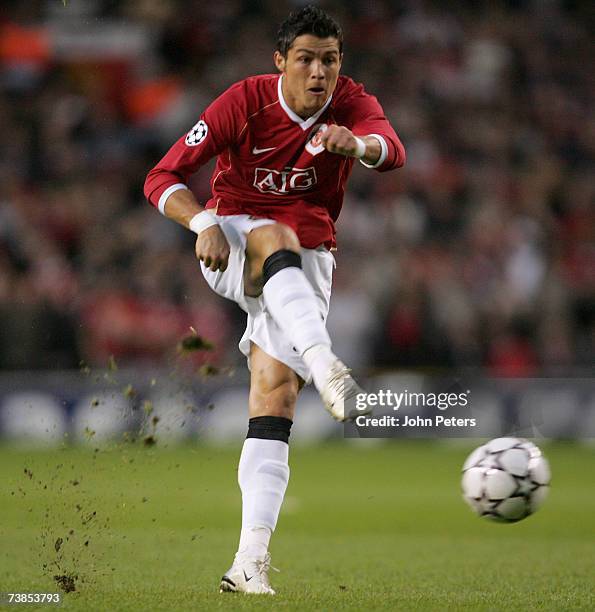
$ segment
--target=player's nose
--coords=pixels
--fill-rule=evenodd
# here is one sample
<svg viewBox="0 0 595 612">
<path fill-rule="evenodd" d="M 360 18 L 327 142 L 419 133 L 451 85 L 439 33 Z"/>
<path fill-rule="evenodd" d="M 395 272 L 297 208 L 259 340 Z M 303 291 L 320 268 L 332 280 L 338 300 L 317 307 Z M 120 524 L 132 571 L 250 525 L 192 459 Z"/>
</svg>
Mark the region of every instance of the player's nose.
<svg viewBox="0 0 595 612">
<path fill-rule="evenodd" d="M 311 73 L 311 77 L 318 79 L 324 79 L 325 77 L 322 61 L 318 60 L 313 60 L 310 65 Z"/>
</svg>

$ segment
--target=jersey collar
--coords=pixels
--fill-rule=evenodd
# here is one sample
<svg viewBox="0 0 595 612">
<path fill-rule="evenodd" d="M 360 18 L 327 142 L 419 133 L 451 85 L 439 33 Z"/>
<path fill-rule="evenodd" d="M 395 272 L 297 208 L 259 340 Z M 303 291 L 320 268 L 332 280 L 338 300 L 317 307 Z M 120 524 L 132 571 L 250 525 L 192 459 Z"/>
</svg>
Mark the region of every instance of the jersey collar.
<svg viewBox="0 0 595 612">
<path fill-rule="evenodd" d="M 282 91 L 282 83 L 283 75 L 280 75 L 278 81 L 278 95 L 279 101 L 283 109 L 291 120 L 299 125 L 302 130 L 305 131 L 315 124 L 318 119 L 330 105 L 332 98 L 332 93 L 329 97 L 322 108 L 314 115 L 305 120 L 296 114 L 289 106 L 284 99 Z"/>
</svg>

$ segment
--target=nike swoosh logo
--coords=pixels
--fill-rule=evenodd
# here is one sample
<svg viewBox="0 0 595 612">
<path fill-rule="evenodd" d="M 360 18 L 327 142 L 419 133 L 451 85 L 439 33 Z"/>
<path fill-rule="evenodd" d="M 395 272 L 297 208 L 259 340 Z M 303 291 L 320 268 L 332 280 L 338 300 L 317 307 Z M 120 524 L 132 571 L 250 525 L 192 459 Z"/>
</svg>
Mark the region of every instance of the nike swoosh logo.
<svg viewBox="0 0 595 612">
<path fill-rule="evenodd" d="M 260 148 L 255 147 L 252 149 L 252 153 L 256 155 L 270 151 L 271 151 L 277 148 L 276 147 L 264 148 L 260 149 Z"/>
<path fill-rule="evenodd" d="M 243 571 L 244 577 L 246 582 L 250 581 L 254 576 L 248 577 L 244 569 Z"/>
</svg>

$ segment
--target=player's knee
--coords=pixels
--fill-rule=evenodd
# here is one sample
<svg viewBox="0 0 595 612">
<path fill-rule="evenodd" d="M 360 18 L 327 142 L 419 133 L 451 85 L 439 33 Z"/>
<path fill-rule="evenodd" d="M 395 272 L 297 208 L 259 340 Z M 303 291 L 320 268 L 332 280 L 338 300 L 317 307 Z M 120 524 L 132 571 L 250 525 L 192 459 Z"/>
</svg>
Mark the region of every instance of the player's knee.
<svg viewBox="0 0 595 612">
<path fill-rule="evenodd" d="M 246 289 L 249 295 L 260 293 L 265 282 L 274 274 L 286 267 L 301 267 L 300 244 L 296 234 L 289 226 L 281 223 L 275 223 L 259 227 L 252 231 L 248 237 L 247 250 L 248 260 Z"/>
<path fill-rule="evenodd" d="M 284 249 L 296 251 L 299 251 L 300 247 L 299 239 L 293 229 L 284 223 L 274 223 L 258 228 L 261 232 L 261 236 L 266 250 L 268 250 L 269 254 L 275 251 Z"/>
<path fill-rule="evenodd" d="M 288 250 L 296 252 L 300 252 L 300 244 L 296 234 L 292 228 L 282 223 L 274 223 L 259 227 L 251 231 L 248 236 L 247 249 L 249 256 L 253 259 L 262 261 L 275 252 L 281 250 Z"/>
</svg>

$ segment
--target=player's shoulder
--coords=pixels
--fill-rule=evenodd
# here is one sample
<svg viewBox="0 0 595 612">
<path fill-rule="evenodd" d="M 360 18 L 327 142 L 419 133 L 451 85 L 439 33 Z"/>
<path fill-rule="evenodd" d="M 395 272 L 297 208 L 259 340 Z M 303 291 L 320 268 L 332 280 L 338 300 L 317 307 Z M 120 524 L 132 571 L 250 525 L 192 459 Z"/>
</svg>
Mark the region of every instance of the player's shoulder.
<svg viewBox="0 0 595 612">
<path fill-rule="evenodd" d="M 277 86 L 279 75 L 273 74 L 264 74 L 258 75 L 250 76 L 235 83 L 226 90 L 226 95 L 238 101 L 241 101 L 243 105 L 249 108 L 259 108 L 277 99 Z"/>
<path fill-rule="evenodd" d="M 348 103 L 354 96 L 368 95 L 363 84 L 355 81 L 351 77 L 344 75 L 340 75 L 337 82 L 337 85 L 333 94 L 333 102 L 337 105 Z"/>
<path fill-rule="evenodd" d="M 331 110 L 338 122 L 349 127 L 356 119 L 378 112 L 378 101 L 375 96 L 367 92 L 363 84 L 355 81 L 351 78 L 347 76 L 340 76 L 337 83 L 333 96 Z"/>
</svg>

